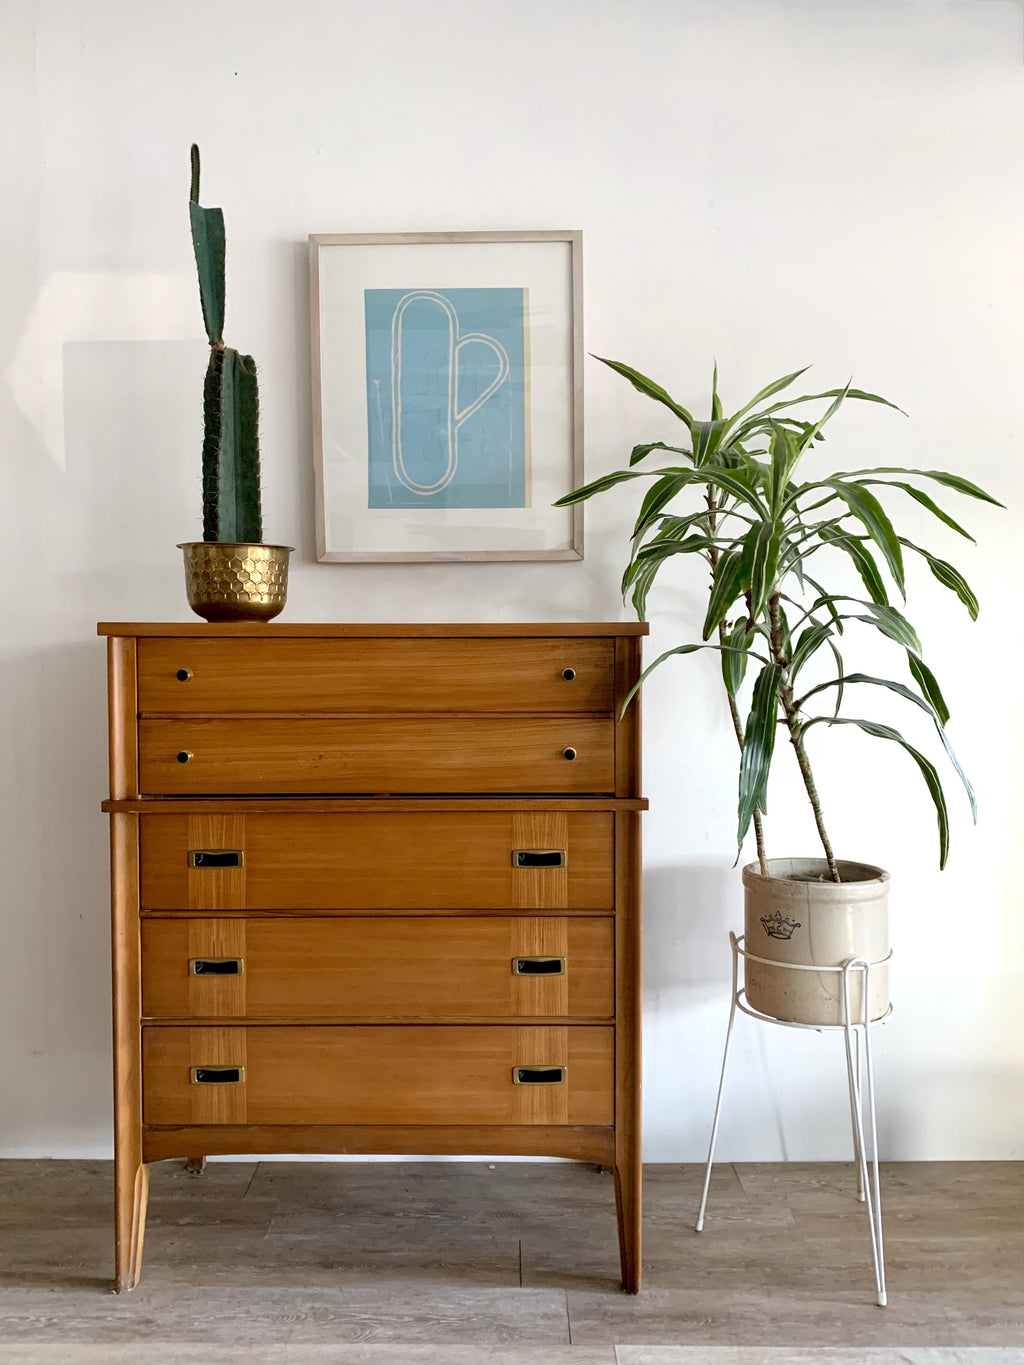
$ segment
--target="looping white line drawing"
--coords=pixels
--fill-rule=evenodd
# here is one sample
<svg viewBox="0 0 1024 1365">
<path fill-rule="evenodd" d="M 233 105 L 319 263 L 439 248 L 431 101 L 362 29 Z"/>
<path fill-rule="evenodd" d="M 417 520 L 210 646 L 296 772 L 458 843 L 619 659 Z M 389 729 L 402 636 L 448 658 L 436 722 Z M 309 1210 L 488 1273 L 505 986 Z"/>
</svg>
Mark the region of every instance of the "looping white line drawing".
<svg viewBox="0 0 1024 1365">
<path fill-rule="evenodd" d="M 482 332 L 459 334 L 457 312 L 449 300 L 437 291 L 417 290 L 405 294 L 399 301 L 392 316 L 391 345 L 392 462 L 396 478 L 408 491 L 427 497 L 446 487 L 455 477 L 458 466 L 459 428 L 491 398 L 508 377 L 510 369 L 509 357 L 504 347 L 492 337 Z M 445 314 L 448 330 L 447 400 L 444 424 L 447 460 L 440 477 L 431 484 L 418 482 L 409 473 L 405 464 L 402 429 L 402 330 L 404 313 L 411 303 L 420 300 L 437 304 Z M 496 355 L 499 367 L 496 377 L 463 409 L 458 409 L 458 380 L 459 358 L 463 348 L 471 344 L 485 345 Z"/>
</svg>

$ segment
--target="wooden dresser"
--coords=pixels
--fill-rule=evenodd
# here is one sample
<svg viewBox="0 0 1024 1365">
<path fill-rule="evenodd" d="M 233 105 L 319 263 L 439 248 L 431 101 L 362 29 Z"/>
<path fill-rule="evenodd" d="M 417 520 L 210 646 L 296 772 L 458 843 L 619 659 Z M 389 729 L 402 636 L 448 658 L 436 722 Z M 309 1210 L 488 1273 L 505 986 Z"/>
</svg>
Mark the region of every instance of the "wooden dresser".
<svg viewBox="0 0 1024 1365">
<path fill-rule="evenodd" d="M 140 1277 L 149 1163 L 165 1158 L 254 1153 L 551 1155 L 595 1162 L 614 1171 L 623 1287 L 636 1293 L 640 1279 L 640 827 L 639 706 L 618 713 L 639 672 L 642 625 L 192 625 L 115 623 L 98 627 L 108 641 L 113 923 L 116 1184 L 116 1288 L 130 1290 Z"/>
</svg>

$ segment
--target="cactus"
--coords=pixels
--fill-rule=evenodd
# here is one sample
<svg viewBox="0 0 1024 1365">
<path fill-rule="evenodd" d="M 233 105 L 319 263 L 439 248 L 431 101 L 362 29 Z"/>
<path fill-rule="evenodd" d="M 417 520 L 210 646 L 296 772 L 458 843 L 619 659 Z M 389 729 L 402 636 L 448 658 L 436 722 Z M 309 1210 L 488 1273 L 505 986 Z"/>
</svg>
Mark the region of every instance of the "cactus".
<svg viewBox="0 0 1024 1365">
<path fill-rule="evenodd" d="M 258 391 L 254 358 L 223 345 L 225 298 L 225 233 L 222 209 L 199 206 L 200 157 L 197 145 L 191 147 L 190 219 L 204 321 L 211 349 L 204 385 L 203 496 L 203 541 L 260 543 L 262 536 L 258 427 Z"/>
</svg>

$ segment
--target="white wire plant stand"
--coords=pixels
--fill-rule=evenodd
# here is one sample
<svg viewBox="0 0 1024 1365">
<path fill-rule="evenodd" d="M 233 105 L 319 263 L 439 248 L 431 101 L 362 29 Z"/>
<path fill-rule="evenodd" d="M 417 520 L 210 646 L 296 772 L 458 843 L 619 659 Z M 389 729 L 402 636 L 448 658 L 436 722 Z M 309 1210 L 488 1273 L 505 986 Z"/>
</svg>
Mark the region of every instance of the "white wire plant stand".
<svg viewBox="0 0 1024 1365">
<path fill-rule="evenodd" d="M 884 1307 L 887 1303 L 879 1177 L 874 1071 L 870 1028 L 890 1017 L 892 1004 L 875 1020 L 870 1019 L 871 970 L 888 965 L 893 953 L 874 963 L 862 957 L 852 957 L 837 966 L 799 964 L 761 958 L 747 950 L 744 935 L 729 934 L 732 953 L 732 999 L 703 1187 L 695 1228 L 700 1233 L 703 1229 L 732 1037 L 737 1010 L 763 1022 L 795 1029 L 844 1033 L 854 1153 L 857 1176 L 857 1199 L 865 1203 L 869 1225 L 877 1304 Z M 748 1003 L 745 988 L 739 985 L 739 957 L 774 968 L 841 976 L 844 1023 L 821 1024 L 787 1021 L 758 1011 Z M 860 973 L 862 1019 L 853 1019 L 851 978 Z"/>
</svg>

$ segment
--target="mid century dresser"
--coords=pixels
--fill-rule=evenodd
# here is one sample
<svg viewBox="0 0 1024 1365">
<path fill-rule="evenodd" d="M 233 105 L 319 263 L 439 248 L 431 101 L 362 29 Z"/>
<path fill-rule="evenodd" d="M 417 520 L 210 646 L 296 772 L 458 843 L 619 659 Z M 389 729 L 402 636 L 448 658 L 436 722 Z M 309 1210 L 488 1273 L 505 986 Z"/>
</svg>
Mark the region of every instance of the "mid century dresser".
<svg viewBox="0 0 1024 1365">
<path fill-rule="evenodd" d="M 116 1178 L 116 1288 L 133 1289 L 141 1268 L 149 1163 L 178 1156 L 200 1170 L 206 1155 L 261 1153 L 551 1155 L 594 1162 L 613 1170 L 623 1287 L 636 1293 L 640 1279 L 640 787 L 638 703 L 618 714 L 640 671 L 641 625 L 193 625 L 117 623 L 98 627 L 108 641 L 113 935 Z"/>
</svg>

